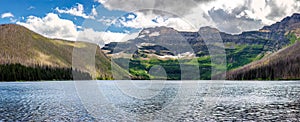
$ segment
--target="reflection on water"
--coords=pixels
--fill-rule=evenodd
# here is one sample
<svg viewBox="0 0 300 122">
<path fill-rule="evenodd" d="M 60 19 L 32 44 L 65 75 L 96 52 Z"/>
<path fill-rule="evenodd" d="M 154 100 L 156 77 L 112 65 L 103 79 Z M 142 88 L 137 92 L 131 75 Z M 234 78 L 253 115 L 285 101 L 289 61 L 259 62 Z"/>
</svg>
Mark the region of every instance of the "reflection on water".
<svg viewBox="0 0 300 122">
<path fill-rule="evenodd" d="M 146 85 L 140 81 L 133 87 L 121 81 L 100 81 L 92 85 L 97 87 L 99 91 L 92 91 L 96 95 L 101 96 L 101 98 L 95 97 L 93 102 L 89 102 L 86 98 L 90 98 L 94 95 L 82 96 L 92 89 L 87 88 L 78 92 L 79 89 L 75 82 L 37 82 L 15 83 L 0 83 L 0 121 L 28 121 L 32 120 L 37 121 L 78 121 L 133 120 L 139 121 L 143 120 L 182 121 L 196 120 L 201 121 L 247 121 L 251 120 L 260 121 L 277 121 L 282 120 L 299 121 L 300 117 L 300 82 L 286 82 L 282 81 L 278 82 L 237 82 L 229 81 L 223 82 L 193 81 L 178 83 L 177 81 L 169 82 L 154 82 L 150 85 Z M 95 81 L 79 81 L 87 84 Z"/>
</svg>

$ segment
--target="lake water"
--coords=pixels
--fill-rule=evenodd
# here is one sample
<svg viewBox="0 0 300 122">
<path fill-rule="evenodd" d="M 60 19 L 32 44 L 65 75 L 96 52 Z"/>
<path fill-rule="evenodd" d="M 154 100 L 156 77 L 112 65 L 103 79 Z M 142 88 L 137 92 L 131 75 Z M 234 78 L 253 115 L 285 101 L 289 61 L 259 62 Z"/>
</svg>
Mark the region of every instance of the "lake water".
<svg viewBox="0 0 300 122">
<path fill-rule="evenodd" d="M 55 82 L 22 82 L 0 83 L 0 121 L 277 121 L 281 120 L 294 121 L 299 121 L 300 117 L 300 81 L 276 81 L 272 82 L 246 81 L 183 81 L 96 81 L 57 81 Z"/>
</svg>

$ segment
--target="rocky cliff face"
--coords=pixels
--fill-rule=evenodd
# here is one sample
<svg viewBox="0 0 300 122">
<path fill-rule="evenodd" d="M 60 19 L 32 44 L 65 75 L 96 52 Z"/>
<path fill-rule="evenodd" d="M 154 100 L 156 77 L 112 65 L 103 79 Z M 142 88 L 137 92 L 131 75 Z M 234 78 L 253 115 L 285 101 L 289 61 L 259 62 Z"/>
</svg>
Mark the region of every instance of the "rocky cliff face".
<svg viewBox="0 0 300 122">
<path fill-rule="evenodd" d="M 294 30 L 300 28 L 300 14 L 296 13 L 292 15 L 292 16 L 284 18 L 281 22 L 278 22 L 269 26 L 266 26 L 261 29 L 262 30 L 266 30 L 272 32 L 286 32 Z"/>
<path fill-rule="evenodd" d="M 109 44 L 106 44 L 103 50 L 105 50 L 110 54 L 118 53 L 122 52 L 125 53 L 129 53 L 128 49 L 129 50 L 135 50 L 137 54 L 139 52 L 147 54 L 151 53 L 159 56 L 164 55 L 169 55 L 176 56 L 173 51 L 167 50 L 169 46 L 177 47 L 177 50 L 185 47 L 191 47 L 194 54 L 199 57 L 206 55 L 208 55 L 207 46 L 208 46 L 202 38 L 199 32 L 183 32 L 177 31 L 171 28 L 163 27 L 156 27 L 154 28 L 147 28 L 142 30 L 137 38 L 126 42 L 119 43 L 116 49 L 115 47 L 117 44 L 113 42 Z M 289 44 L 289 39 L 287 36 L 288 34 L 299 30 L 300 26 L 300 14 L 295 14 L 291 16 L 284 19 L 280 22 L 278 22 L 270 26 L 266 26 L 258 31 L 254 31 L 244 32 L 240 34 L 236 35 L 229 34 L 222 32 L 220 32 L 216 29 L 213 29 L 217 32 L 219 32 L 222 39 L 225 45 L 226 49 L 234 49 L 238 45 L 262 45 L 263 47 L 260 53 L 264 53 L 269 51 L 274 52 Z M 190 50 L 179 50 L 180 53 L 176 52 L 178 54 L 182 53 L 186 53 Z M 185 43 L 186 41 L 189 45 L 182 46 L 182 43 Z M 209 28 L 208 26 L 204 28 Z"/>
</svg>

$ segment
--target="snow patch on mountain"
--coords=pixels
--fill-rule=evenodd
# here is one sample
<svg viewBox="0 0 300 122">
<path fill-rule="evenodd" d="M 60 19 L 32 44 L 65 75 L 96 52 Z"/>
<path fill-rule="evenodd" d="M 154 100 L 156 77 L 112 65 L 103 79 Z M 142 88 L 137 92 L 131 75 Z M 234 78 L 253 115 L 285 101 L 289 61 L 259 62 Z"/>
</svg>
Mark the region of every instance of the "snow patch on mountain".
<svg viewBox="0 0 300 122">
<path fill-rule="evenodd" d="M 161 34 L 158 32 L 154 32 L 150 34 L 149 33 L 149 37 L 153 37 L 158 36 Z"/>
</svg>

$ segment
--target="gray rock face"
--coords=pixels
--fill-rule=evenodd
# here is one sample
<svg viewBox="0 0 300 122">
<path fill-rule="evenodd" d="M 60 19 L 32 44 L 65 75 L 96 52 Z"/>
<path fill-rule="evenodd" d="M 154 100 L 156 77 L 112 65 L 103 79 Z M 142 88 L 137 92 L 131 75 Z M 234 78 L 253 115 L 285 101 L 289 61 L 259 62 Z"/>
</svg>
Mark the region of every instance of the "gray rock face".
<svg viewBox="0 0 300 122">
<path fill-rule="evenodd" d="M 141 54 L 145 55 L 152 54 L 160 56 L 168 55 L 175 56 L 179 54 L 185 53 L 189 52 L 194 54 L 199 57 L 209 55 L 208 46 L 215 48 L 223 48 L 223 47 L 213 43 L 207 44 L 205 42 L 201 37 L 200 32 L 183 32 L 177 31 L 171 28 L 165 27 L 157 27 L 153 28 L 146 28 L 142 30 L 137 38 L 130 40 L 126 42 L 122 42 L 118 43 L 114 42 L 107 44 L 102 48 L 108 54 L 114 54 L 122 52 L 124 53 L 135 54 L 138 58 Z M 262 53 L 269 51 L 273 52 L 278 50 L 290 43 L 289 39 L 286 35 L 293 30 L 300 28 L 300 14 L 295 14 L 291 16 L 284 19 L 280 22 L 278 22 L 270 26 L 266 26 L 258 31 L 254 31 L 244 32 L 240 34 L 236 35 L 228 34 L 220 31 L 211 27 L 214 31 L 219 33 L 222 39 L 225 46 L 225 50 L 235 48 L 236 46 L 247 45 L 263 45 Z M 204 27 L 200 29 L 211 28 L 209 27 Z"/>
</svg>

